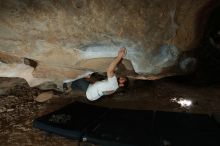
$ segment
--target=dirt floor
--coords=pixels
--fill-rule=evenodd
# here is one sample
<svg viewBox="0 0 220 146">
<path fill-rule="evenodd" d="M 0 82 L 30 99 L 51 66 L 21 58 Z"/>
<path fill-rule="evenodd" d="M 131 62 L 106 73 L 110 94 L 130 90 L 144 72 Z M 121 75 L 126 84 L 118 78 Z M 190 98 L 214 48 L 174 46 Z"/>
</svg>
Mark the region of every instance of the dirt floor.
<svg viewBox="0 0 220 146">
<path fill-rule="evenodd" d="M 32 127 L 33 119 L 42 115 L 48 113 L 76 100 L 102 106 L 123 108 L 136 109 L 157 110 L 183 112 L 213 114 L 220 114 L 220 85 L 212 85 L 206 86 L 190 85 L 185 83 L 181 83 L 171 80 L 163 79 L 165 80 L 151 81 L 134 81 L 130 90 L 125 93 L 117 93 L 112 96 L 104 97 L 98 101 L 92 102 L 87 101 L 80 93 L 72 93 L 66 94 L 53 91 L 53 98 L 43 103 L 36 102 L 34 99 L 41 93 L 46 92 L 35 88 L 30 88 L 24 80 L 18 79 L 14 79 L 0 78 L 0 130 L 0 145 L 5 146 L 36 146 L 40 145 L 49 146 L 55 146 L 60 145 L 64 146 L 69 145 L 73 146 L 80 144 L 76 141 L 43 132 Z M 177 103 L 172 101 L 174 98 L 178 99 L 183 98 L 192 100 L 192 106 L 187 108 L 182 107 Z M 80 143 L 81 146 L 91 146 L 91 144 L 84 143 Z"/>
</svg>

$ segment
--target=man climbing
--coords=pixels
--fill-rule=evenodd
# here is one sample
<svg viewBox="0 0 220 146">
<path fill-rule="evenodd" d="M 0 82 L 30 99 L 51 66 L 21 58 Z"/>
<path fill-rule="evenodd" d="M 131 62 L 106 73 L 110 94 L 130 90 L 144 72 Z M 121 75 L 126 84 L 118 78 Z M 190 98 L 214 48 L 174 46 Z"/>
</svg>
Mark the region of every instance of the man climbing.
<svg viewBox="0 0 220 146">
<path fill-rule="evenodd" d="M 115 72 L 116 68 L 119 63 L 123 58 L 124 57 L 126 52 L 126 48 L 120 48 L 120 49 L 117 56 L 110 64 L 107 70 L 107 79 L 101 81 L 97 81 L 94 83 L 89 82 L 88 79 L 89 78 L 82 78 L 72 82 L 71 87 L 74 91 L 74 89 L 79 89 L 83 91 L 84 91 L 88 100 L 93 101 L 98 99 L 102 96 L 104 95 L 108 95 L 112 94 L 119 88 L 127 87 L 128 85 L 128 78 L 124 76 L 120 76 L 119 78 L 116 78 Z M 65 85 L 64 83 L 64 88 L 67 87 L 66 83 Z"/>
</svg>

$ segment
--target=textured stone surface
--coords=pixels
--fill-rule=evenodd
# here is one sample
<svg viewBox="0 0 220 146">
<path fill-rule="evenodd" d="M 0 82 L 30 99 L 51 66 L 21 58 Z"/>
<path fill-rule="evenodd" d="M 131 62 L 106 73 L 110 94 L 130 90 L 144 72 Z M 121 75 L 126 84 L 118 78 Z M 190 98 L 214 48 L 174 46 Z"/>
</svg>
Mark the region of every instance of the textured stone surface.
<svg viewBox="0 0 220 146">
<path fill-rule="evenodd" d="M 52 91 L 47 91 L 49 92 L 44 92 L 39 95 L 35 98 L 35 101 L 40 102 L 45 102 L 52 98 L 54 95 Z"/>
<path fill-rule="evenodd" d="M 197 31 L 199 14 L 205 6 L 209 4 L 209 0 L 198 0 L 194 1 L 188 0 L 184 1 L 180 0 L 171 0 L 167 1 L 163 0 L 119 0 L 72 0 L 56 1 L 44 0 L 40 1 L 24 0 L 12 0 L 0 1 L 0 51 L 1 71 L 7 65 L 10 67 L 24 63 L 24 57 L 36 61 L 36 66 L 30 67 L 28 75 L 32 77 L 27 79 L 26 75 L 16 75 L 26 79 L 31 86 L 36 86 L 42 83 L 30 81 L 40 78 L 42 82 L 53 82 L 60 85 L 63 80 L 74 78 L 88 71 L 104 72 L 110 62 L 117 54 L 118 49 L 121 47 L 127 47 L 127 56 L 123 62 L 124 72 L 130 76 L 139 79 L 155 79 L 167 76 L 179 74 L 184 74 L 192 70 L 196 62 L 195 58 L 186 55 L 184 56 L 185 51 L 189 51 L 197 45 L 200 38 Z M 10 76 L 2 73 L 0 73 L 0 76 Z"/>
</svg>

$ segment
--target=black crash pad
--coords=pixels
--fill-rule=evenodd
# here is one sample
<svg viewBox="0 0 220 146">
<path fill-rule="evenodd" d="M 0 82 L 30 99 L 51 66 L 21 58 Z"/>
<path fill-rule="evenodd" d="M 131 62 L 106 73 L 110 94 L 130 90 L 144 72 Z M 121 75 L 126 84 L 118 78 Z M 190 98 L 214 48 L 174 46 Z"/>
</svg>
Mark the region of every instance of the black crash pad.
<svg viewBox="0 0 220 146">
<path fill-rule="evenodd" d="M 179 113 L 171 112 L 156 112 L 155 122 L 155 129 L 154 127 L 155 136 L 158 136 L 158 141 L 160 141 L 160 145 L 162 145 L 162 143 L 170 143 L 170 145 L 187 146 L 220 146 L 220 130 L 219 123 L 218 123 L 212 118 L 209 115 L 199 114 Z"/>
<path fill-rule="evenodd" d="M 38 118 L 34 120 L 33 126 L 37 128 L 63 136 L 70 138 L 77 139 L 81 139 L 87 128 L 89 126 L 93 124 L 109 111 L 109 109 L 82 103 L 80 102 L 74 102 L 56 111 Z"/>
<path fill-rule="evenodd" d="M 106 108 L 78 102 L 74 102 L 56 111 L 38 118 L 34 120 L 34 127 L 70 138 L 80 140 L 84 139 L 89 142 L 103 146 L 177 146 L 220 146 L 220 128 L 218 123 L 208 115 L 167 112 L 159 112 L 139 110 L 117 109 Z"/>
<path fill-rule="evenodd" d="M 101 119 L 97 125 L 92 125 L 86 134 L 85 137 L 87 140 L 93 143 L 100 144 L 106 146 L 145 146 L 150 145 L 150 144 L 152 140 L 153 120 L 153 111 L 132 110 L 118 109 L 113 109 Z"/>
</svg>

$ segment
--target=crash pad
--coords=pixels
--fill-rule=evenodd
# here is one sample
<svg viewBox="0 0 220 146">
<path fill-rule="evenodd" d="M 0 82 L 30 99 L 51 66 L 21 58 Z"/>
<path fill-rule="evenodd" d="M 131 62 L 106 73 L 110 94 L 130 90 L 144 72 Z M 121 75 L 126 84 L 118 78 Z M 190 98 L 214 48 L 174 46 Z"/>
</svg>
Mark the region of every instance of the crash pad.
<svg viewBox="0 0 220 146">
<path fill-rule="evenodd" d="M 38 118 L 34 120 L 33 125 L 35 127 L 43 130 L 49 132 L 53 133 L 70 138 L 77 139 L 81 139 L 81 138 L 88 126 L 89 126 L 95 122 L 105 114 L 107 113 L 109 109 L 82 103 L 80 102 L 74 102 L 70 104 L 65 106 L 58 110 Z"/>
<path fill-rule="evenodd" d="M 173 112 L 154 111 L 146 110 L 138 110 L 114 108 L 108 108 L 80 102 L 74 102 L 65 106 L 58 110 L 35 119 L 34 122 L 34 127 L 38 128 L 45 131 L 81 141 L 87 141 L 91 143 L 103 146 L 171 146 L 175 145 L 182 146 L 220 146 L 220 127 L 218 122 L 214 120 L 211 116 L 203 114 L 177 113 Z"/>
</svg>

